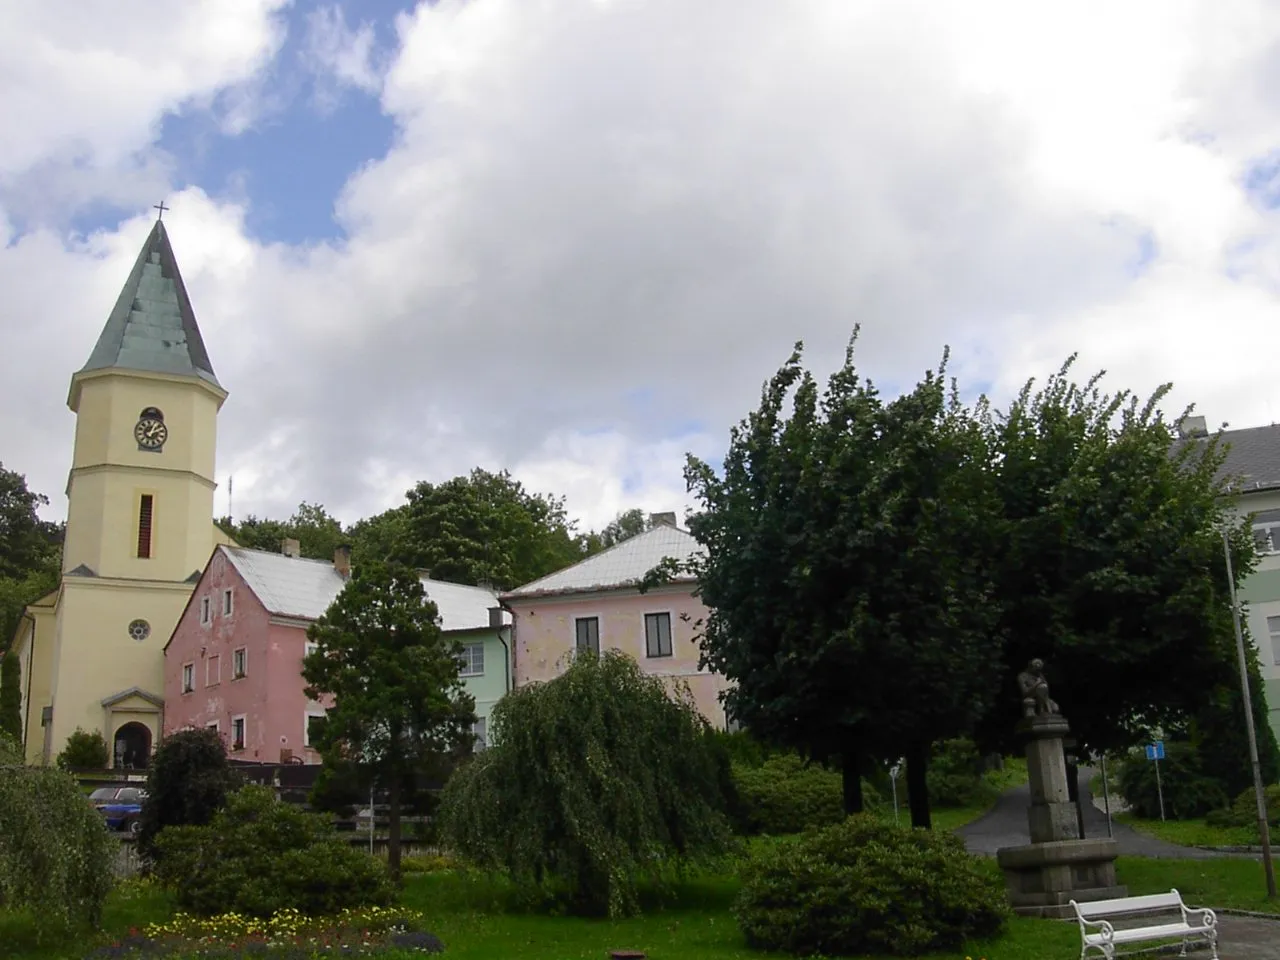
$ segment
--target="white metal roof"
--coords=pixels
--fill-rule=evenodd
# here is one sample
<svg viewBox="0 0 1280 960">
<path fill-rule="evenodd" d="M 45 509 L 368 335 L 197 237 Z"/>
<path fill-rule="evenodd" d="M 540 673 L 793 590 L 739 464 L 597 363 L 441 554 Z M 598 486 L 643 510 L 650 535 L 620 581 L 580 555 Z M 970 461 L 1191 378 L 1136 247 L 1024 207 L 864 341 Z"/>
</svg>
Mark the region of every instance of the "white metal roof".
<svg viewBox="0 0 1280 960">
<path fill-rule="evenodd" d="M 290 557 L 280 554 L 244 548 L 221 546 L 221 550 L 227 555 L 245 582 L 271 614 L 309 620 L 318 619 L 328 608 L 346 583 L 330 562 Z M 427 595 L 438 606 L 442 628 L 451 632 L 489 627 L 489 608 L 497 606 L 497 595 L 490 589 L 421 578 Z M 510 616 L 504 613 L 505 623 Z"/>
<path fill-rule="evenodd" d="M 508 592 L 503 597 L 523 597 L 614 589 L 633 585 L 666 558 L 684 562 L 703 552 L 701 546 L 689 532 L 672 526 L 658 525 L 645 532 L 631 537 L 602 552 L 561 570 Z M 691 575 L 680 575 L 676 580 L 691 581 Z"/>
</svg>

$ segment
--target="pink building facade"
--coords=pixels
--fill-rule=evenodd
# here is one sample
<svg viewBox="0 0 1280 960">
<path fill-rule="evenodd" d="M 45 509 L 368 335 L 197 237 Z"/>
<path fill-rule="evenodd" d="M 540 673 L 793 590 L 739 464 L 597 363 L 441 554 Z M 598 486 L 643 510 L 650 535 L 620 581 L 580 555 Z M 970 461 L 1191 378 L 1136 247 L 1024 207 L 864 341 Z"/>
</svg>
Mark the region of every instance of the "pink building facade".
<svg viewBox="0 0 1280 960">
<path fill-rule="evenodd" d="M 721 675 L 700 669 L 697 636 L 708 611 L 693 594 L 694 583 L 688 578 L 641 593 L 634 584 L 665 557 L 685 561 L 698 547 L 690 534 L 675 527 L 673 515 L 656 515 L 654 527 L 580 563 L 503 595 L 502 604 L 514 615 L 513 650 L 515 685 L 552 679 L 565 669 L 576 649 L 619 650 L 634 658 L 645 672 L 661 678 L 672 693 L 685 686 L 701 713 L 715 728 L 726 729 L 726 717 L 720 695 L 729 685 Z"/>
<path fill-rule="evenodd" d="M 211 727 L 219 730 L 232 760 L 276 763 L 299 759 L 306 763 L 319 763 L 319 755 L 308 746 L 308 717 L 322 716 L 326 703 L 307 700 L 301 675 L 308 622 L 271 614 L 234 564 L 229 548 L 219 548 L 213 555 L 165 650 L 165 734 L 192 727 Z"/>
<path fill-rule="evenodd" d="M 306 632 L 338 596 L 350 575 L 349 554 L 340 550 L 333 563 L 298 557 L 296 541 L 286 541 L 280 554 L 221 545 L 215 550 L 165 649 L 164 700 L 164 732 L 206 727 L 219 730 L 232 760 L 254 763 L 321 762 L 310 742 L 310 725 L 334 703 L 329 697 L 313 701 L 306 697 L 302 666 L 310 647 Z M 464 647 L 459 676 L 475 700 L 477 721 L 474 732 L 484 741 L 490 709 L 510 687 L 510 616 L 499 608 L 496 594 L 489 589 L 422 578 L 426 597 L 436 604 L 443 631 L 453 634 Z"/>
</svg>

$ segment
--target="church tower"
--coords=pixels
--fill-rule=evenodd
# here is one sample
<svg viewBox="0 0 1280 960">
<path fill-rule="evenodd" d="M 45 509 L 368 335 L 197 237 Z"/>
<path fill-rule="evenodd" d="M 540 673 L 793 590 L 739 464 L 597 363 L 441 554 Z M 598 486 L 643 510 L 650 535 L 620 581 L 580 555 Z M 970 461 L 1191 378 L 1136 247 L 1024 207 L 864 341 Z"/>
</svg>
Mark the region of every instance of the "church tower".
<svg viewBox="0 0 1280 960">
<path fill-rule="evenodd" d="M 27 757 L 50 761 L 77 728 L 102 731 L 118 766 L 143 766 L 163 728 L 163 649 L 216 542 L 225 541 L 212 523 L 217 415 L 227 395 L 215 376 L 163 222 L 157 219 L 85 366 L 73 375 L 67 404 L 76 415 L 75 445 L 67 488 L 68 506 L 62 581 L 53 616 L 51 644 L 40 633 L 38 616 L 31 630 L 33 674 L 49 655 L 48 701 L 39 717 L 42 743 L 34 743 L 35 703 L 25 704 Z"/>
</svg>

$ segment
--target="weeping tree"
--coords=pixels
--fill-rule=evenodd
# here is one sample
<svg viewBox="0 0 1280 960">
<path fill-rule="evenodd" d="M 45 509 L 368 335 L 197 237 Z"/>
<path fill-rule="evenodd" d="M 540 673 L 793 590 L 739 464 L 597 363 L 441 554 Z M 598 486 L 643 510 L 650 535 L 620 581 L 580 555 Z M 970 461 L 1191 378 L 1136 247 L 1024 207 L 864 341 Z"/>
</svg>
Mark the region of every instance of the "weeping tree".
<svg viewBox="0 0 1280 960">
<path fill-rule="evenodd" d="M 637 911 L 637 884 L 643 877 L 658 878 L 665 870 L 726 850 L 732 838 L 724 810 L 724 759 L 707 726 L 688 697 L 671 698 L 660 679 L 643 673 L 633 659 L 614 651 L 601 656 L 579 655 L 564 674 L 548 682 L 519 688 L 499 701 L 489 719 L 493 745 L 455 773 L 445 788 L 440 810 L 442 832 L 450 846 L 485 868 L 506 869 L 517 882 L 537 885 L 578 912 L 623 916 Z"/>
<path fill-rule="evenodd" d="M 927 766 L 933 741 L 968 731 L 988 707 L 1004 666 L 995 630 L 994 582 L 986 559 L 996 551 L 999 509 L 989 470 L 991 455 L 980 417 L 969 413 L 945 379 L 945 360 L 938 373 L 928 372 L 913 390 L 887 404 L 854 367 L 852 341 L 843 367 L 831 377 L 824 395 L 801 363 L 800 345 L 764 390 L 760 407 L 732 432 L 722 476 L 692 456 L 685 471 L 688 485 L 701 502 L 688 527 L 706 551 L 690 563 L 709 611 L 702 640 L 704 663 L 734 681 L 725 698 L 727 712 L 758 735 L 818 759 L 840 759 L 847 812 L 862 810 L 861 776 L 870 759 L 906 756 L 912 823 L 928 827 Z"/>
<path fill-rule="evenodd" d="M 18 743 L 0 733 L 0 908 L 29 911 L 40 939 L 98 925 L 112 881 L 112 864 L 116 848 L 103 820 L 71 777 L 54 769 L 22 766 Z"/>
</svg>

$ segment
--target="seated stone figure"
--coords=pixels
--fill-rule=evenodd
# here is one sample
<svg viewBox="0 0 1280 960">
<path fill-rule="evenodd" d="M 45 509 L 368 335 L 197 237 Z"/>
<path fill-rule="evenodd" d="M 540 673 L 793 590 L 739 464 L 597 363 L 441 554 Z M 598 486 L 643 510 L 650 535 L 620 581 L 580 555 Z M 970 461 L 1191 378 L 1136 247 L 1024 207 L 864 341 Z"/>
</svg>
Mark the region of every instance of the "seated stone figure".
<svg viewBox="0 0 1280 960">
<path fill-rule="evenodd" d="M 1058 704 L 1049 697 L 1049 686 L 1043 674 L 1044 663 L 1041 659 L 1032 659 L 1024 671 L 1017 676 L 1022 697 L 1023 713 L 1026 718 L 1059 714 Z"/>
</svg>

